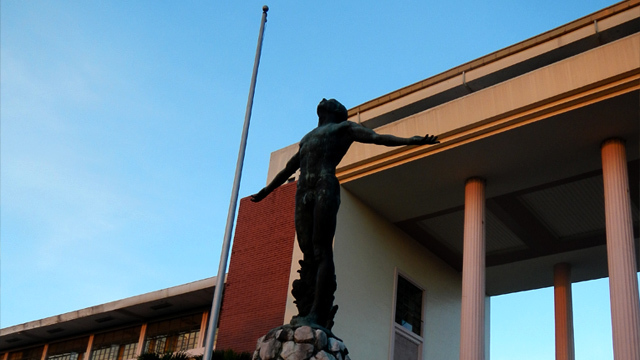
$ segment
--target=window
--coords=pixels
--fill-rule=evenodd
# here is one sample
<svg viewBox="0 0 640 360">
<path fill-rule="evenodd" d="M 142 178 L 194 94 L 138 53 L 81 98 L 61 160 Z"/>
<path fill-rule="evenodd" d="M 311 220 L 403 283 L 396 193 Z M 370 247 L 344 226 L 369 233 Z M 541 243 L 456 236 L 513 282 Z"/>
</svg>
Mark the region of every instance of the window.
<svg viewBox="0 0 640 360">
<path fill-rule="evenodd" d="M 199 336 L 199 329 L 187 332 L 181 332 L 176 334 L 166 335 L 160 335 L 148 338 L 145 347 L 145 352 L 154 352 L 158 353 L 183 351 L 196 348 L 197 340 Z"/>
<path fill-rule="evenodd" d="M 200 328 L 202 321 L 202 313 L 192 315 L 183 317 L 159 322 L 151 324 L 147 327 L 147 335 L 145 343 L 144 352 L 154 352 L 158 353 L 182 351 L 198 347 L 198 340 L 200 333 Z"/>
<path fill-rule="evenodd" d="M 91 353 L 90 360 L 123 360 L 134 359 L 138 340 L 140 334 L 141 326 L 129 328 L 95 335 Z"/>
<path fill-rule="evenodd" d="M 43 350 L 43 346 L 38 346 L 40 347 L 31 348 L 10 353 L 8 360 L 41 360 Z"/>
<path fill-rule="evenodd" d="M 404 328 L 414 333 L 419 336 L 421 336 L 422 321 L 422 300 L 423 290 L 414 285 L 403 277 L 399 275 L 397 280 L 396 301 L 396 308 L 395 321 Z"/>
<path fill-rule="evenodd" d="M 395 298 L 395 309 L 393 339 L 393 360 L 419 360 L 421 357 L 423 340 L 422 336 L 423 324 L 424 290 L 402 275 L 397 275 Z"/>
<path fill-rule="evenodd" d="M 84 337 L 84 338 L 69 340 L 49 345 L 47 360 L 83 360 L 84 355 L 87 349 L 88 341 L 89 337 Z"/>
<path fill-rule="evenodd" d="M 91 355 L 91 360 L 116 360 L 116 357 L 120 346 L 118 345 L 111 345 L 113 346 L 92 350 Z"/>
<path fill-rule="evenodd" d="M 120 346 L 118 358 L 118 360 L 134 359 L 136 353 L 137 343 L 129 343 L 131 344 L 127 344 Z"/>
<path fill-rule="evenodd" d="M 105 347 L 102 347 L 98 349 L 94 348 L 91 353 L 91 360 L 126 360 L 135 358 L 136 343 L 132 343 L 128 344 L 119 345 L 117 344 Z"/>
<path fill-rule="evenodd" d="M 65 353 L 46 357 L 49 360 L 82 360 L 83 356 L 82 357 L 83 354 L 76 352 L 67 352 L 69 353 Z"/>
</svg>

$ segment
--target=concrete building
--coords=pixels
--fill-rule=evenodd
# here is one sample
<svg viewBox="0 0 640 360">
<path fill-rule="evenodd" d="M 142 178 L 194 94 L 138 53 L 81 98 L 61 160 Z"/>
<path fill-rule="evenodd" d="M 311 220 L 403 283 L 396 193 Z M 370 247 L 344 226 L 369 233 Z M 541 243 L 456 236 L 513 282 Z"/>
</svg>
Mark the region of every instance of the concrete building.
<svg viewBox="0 0 640 360">
<path fill-rule="evenodd" d="M 67 360 L 113 360 L 134 359 L 143 352 L 188 351 L 195 354 L 202 353 L 206 326 L 213 296 L 216 277 L 182 285 L 59 315 L 6 328 L 0 330 L 0 359 L 5 360 L 40 360 L 44 359 Z"/>
<path fill-rule="evenodd" d="M 610 277 L 614 355 L 616 359 L 640 359 L 640 321 L 637 278 L 640 146 L 640 0 L 627 0 L 537 36 L 349 109 L 350 120 L 384 133 L 405 137 L 421 134 L 439 134 L 439 146 L 388 148 L 355 143 L 337 170 L 343 195 L 334 245 L 338 286 L 335 303 L 340 306 L 333 331 L 344 338 L 354 358 L 387 359 L 488 359 L 489 300 L 491 296 L 551 286 L 555 287 L 556 359 L 574 359 L 571 282 Z M 252 351 L 256 339 L 271 328 L 287 322 L 296 312 L 290 292 L 301 255 L 295 244 L 293 217 L 295 178 L 258 204 L 242 199 L 218 334 L 218 347 Z M 73 348 L 94 360 L 94 344 L 110 344 L 104 331 L 130 324 L 141 328 L 121 337 L 137 343 L 134 354 L 166 334 L 143 335 L 156 321 L 147 308 L 162 303 L 161 297 L 150 301 L 139 299 L 132 302 L 146 309 L 144 315 L 119 304 L 110 311 L 81 311 L 69 318 L 64 315 L 0 330 L 0 354 L 3 360 L 48 360 L 61 355 L 55 330 L 68 320 L 78 325 L 67 340 L 88 338 Z M 272 153 L 268 182 L 297 150 L 297 143 Z M 192 302 L 191 310 L 204 326 L 207 304 Z M 130 313 L 135 314 L 121 322 L 97 321 Z M 194 345 L 199 348 L 204 330 L 200 326 Z"/>
</svg>

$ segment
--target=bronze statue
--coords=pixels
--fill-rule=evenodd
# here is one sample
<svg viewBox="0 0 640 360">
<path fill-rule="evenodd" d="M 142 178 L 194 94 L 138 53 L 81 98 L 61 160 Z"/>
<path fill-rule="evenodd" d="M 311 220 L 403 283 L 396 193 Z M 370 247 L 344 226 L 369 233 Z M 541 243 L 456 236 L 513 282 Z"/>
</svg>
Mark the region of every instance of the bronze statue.
<svg viewBox="0 0 640 360">
<path fill-rule="evenodd" d="M 437 136 L 401 138 L 391 135 L 382 135 L 356 123 L 347 121 L 348 116 L 347 109 L 335 99 L 328 100 L 324 99 L 317 106 L 318 126 L 303 137 L 299 144 L 299 150 L 287 163 L 284 169 L 278 173 L 270 183 L 250 199 L 255 202 L 260 201 L 294 174 L 300 168 L 300 173 L 297 185 L 295 213 L 295 224 L 299 246 L 303 253 L 299 280 L 294 281 L 292 291 L 299 314 L 291 320 L 291 325 L 309 325 L 330 330 L 333 325 L 333 318 L 338 306 L 333 306 L 334 294 L 337 286 L 335 276 L 332 247 L 338 209 L 340 204 L 340 191 L 339 182 L 335 174 L 337 166 L 353 142 L 370 143 L 389 146 L 438 144 Z"/>
</svg>

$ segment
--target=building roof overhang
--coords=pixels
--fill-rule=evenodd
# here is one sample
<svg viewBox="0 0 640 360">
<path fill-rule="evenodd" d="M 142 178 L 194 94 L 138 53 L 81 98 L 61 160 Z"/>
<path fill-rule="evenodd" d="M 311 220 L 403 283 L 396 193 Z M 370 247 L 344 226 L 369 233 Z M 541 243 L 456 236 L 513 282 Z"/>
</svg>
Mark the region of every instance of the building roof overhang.
<svg viewBox="0 0 640 360">
<path fill-rule="evenodd" d="M 0 351 L 8 349 L 22 348 L 37 344 L 53 342 L 57 339 L 89 334 L 115 328 L 133 326 L 147 322 L 151 319 L 155 320 L 167 318 L 192 311 L 202 311 L 210 308 L 216 281 L 216 276 L 206 279 L 123 299 L 63 314 L 0 329 Z"/>
<path fill-rule="evenodd" d="M 618 3 L 554 29 L 499 50 L 374 99 L 349 109 L 350 119 L 361 123 L 370 128 L 375 128 L 488 87 L 616 40 L 640 31 L 639 7 L 640 1 L 632 0 Z"/>
</svg>

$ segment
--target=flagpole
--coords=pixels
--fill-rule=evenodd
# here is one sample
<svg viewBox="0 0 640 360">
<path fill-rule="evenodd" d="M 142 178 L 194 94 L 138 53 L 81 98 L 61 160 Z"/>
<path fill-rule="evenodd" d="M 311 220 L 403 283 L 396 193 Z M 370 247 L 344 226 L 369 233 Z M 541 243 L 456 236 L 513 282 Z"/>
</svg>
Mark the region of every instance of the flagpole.
<svg viewBox="0 0 640 360">
<path fill-rule="evenodd" d="M 230 247 L 232 231 L 234 222 L 237 203 L 243 163 L 245 154 L 248 131 L 255 90 L 258 69 L 262 47 L 262 42 L 268 9 L 266 5 L 261 9 L 263 10 L 259 35 L 250 88 L 241 140 L 232 192 L 231 198 L 225 230 L 223 245 L 221 253 L 217 277 L 205 344 L 205 350 L 203 356 L 203 360 L 211 360 L 212 356 L 214 342 L 219 318 L 225 279 L 225 274 Z"/>
</svg>

